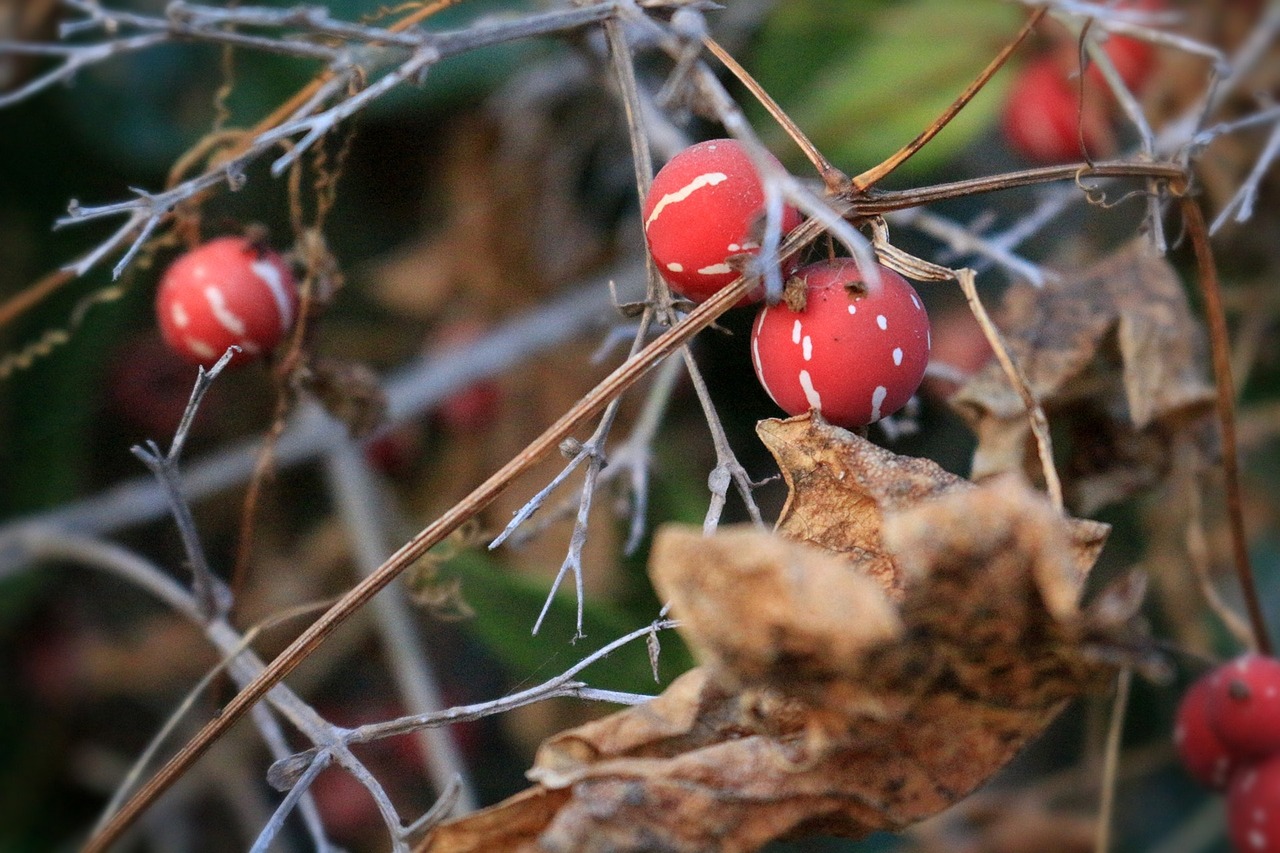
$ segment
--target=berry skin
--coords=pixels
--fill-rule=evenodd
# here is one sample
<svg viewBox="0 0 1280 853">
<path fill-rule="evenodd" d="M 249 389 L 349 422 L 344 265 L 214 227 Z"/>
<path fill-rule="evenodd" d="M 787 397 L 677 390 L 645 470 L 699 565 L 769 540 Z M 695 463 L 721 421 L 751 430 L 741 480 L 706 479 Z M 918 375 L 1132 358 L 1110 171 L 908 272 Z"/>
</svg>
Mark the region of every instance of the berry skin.
<svg viewBox="0 0 1280 853">
<path fill-rule="evenodd" d="M 278 254 L 261 248 L 243 237 L 222 237 L 210 241 L 182 255 L 166 270 L 156 295 L 156 312 L 162 335 L 170 348 L 189 361 L 211 367 L 233 343 L 244 350 L 233 358 L 232 365 L 246 364 L 276 346 L 290 330 L 297 311 L 297 295 L 292 273 Z"/>
<path fill-rule="evenodd" d="M 899 274 L 881 267 L 879 285 L 863 293 L 848 286 L 862 282 L 862 276 L 852 259 L 838 259 L 809 265 L 796 272 L 789 288 L 802 281 L 806 297 L 804 311 L 794 311 L 784 303 L 762 308 L 752 328 L 751 345 L 755 373 L 773 400 L 792 416 L 815 409 L 830 423 L 848 428 L 865 426 L 904 407 L 919 386 L 928 362 L 931 342 L 928 316 L 915 290 Z"/>
<path fill-rule="evenodd" d="M 1259 764 L 1243 769 L 1234 775 L 1227 793 L 1227 824 L 1229 837 L 1237 853 L 1280 853 L 1280 756 L 1275 756 Z"/>
<path fill-rule="evenodd" d="M 1234 756 L 1245 761 L 1265 759 L 1280 752 L 1280 660 L 1250 652 L 1218 668 L 1209 676 L 1210 684 L 1206 704 L 1209 722 L 1224 746 Z"/>
<path fill-rule="evenodd" d="M 1214 689 L 1212 672 L 1193 683 L 1182 697 L 1175 716 L 1174 743 L 1183 765 L 1189 775 L 1202 785 L 1213 790 L 1225 790 L 1240 762 L 1230 754 L 1210 724 L 1208 707 L 1209 695 Z"/>
<path fill-rule="evenodd" d="M 671 159 L 656 175 L 642 206 L 645 236 L 657 268 L 673 290 L 696 302 L 704 301 L 740 276 L 727 261 L 735 255 L 759 252 L 758 231 L 763 220 L 765 200 L 763 186 L 748 154 L 737 140 L 719 139 L 695 144 Z M 800 223 L 801 215 L 794 207 L 785 206 L 780 227 L 784 235 Z M 738 304 L 759 301 L 762 295 L 759 288 Z M 790 272 L 784 262 L 783 278 Z"/>
<path fill-rule="evenodd" d="M 1090 155 L 1107 155 L 1114 149 L 1114 143 L 1104 109 L 1097 98 L 1087 97 L 1081 111 L 1077 81 L 1067 79 L 1053 58 L 1045 56 L 1022 68 L 1009 93 L 1001 115 L 1001 130 L 1010 147 L 1029 162 L 1047 164 L 1070 162 L 1083 159 L 1080 141 L 1081 132 Z"/>
</svg>

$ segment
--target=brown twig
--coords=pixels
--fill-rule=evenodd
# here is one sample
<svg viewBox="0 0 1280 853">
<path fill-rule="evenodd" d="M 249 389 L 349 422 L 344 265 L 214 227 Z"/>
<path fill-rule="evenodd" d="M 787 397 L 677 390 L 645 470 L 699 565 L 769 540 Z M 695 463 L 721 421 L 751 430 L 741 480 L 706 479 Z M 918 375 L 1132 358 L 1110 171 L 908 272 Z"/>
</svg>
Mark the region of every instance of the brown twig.
<svg viewBox="0 0 1280 853">
<path fill-rule="evenodd" d="M 1206 318 L 1209 330 L 1216 389 L 1216 405 L 1223 445 L 1223 470 L 1227 509 L 1232 538 L 1234 562 L 1257 648 L 1263 654 L 1271 654 L 1272 646 L 1251 566 L 1245 527 L 1235 424 L 1234 385 L 1232 378 L 1228 329 L 1215 263 L 1209 243 L 1207 226 L 1198 203 L 1189 194 L 1183 194 L 1181 202 L 1185 225 L 1197 263 L 1199 283 L 1204 301 Z"/>
<path fill-rule="evenodd" d="M 712 38 L 708 36 L 702 40 L 705 46 L 739 81 L 783 129 L 804 154 L 821 177 L 829 192 L 834 193 L 846 185 L 850 179 L 826 158 L 795 122 L 735 58 Z"/>
<path fill-rule="evenodd" d="M 1111 846 L 1111 828 L 1113 817 L 1116 785 L 1118 777 L 1124 722 L 1127 714 L 1133 671 L 1125 667 L 1118 675 L 1115 695 L 1109 722 L 1105 747 L 1095 842 L 1095 853 L 1107 853 Z"/>
<path fill-rule="evenodd" d="M 861 194 L 890 174 L 933 139 L 977 94 L 1003 65 L 1046 13 L 1048 7 L 1041 7 L 1035 11 L 1012 41 L 1004 47 L 952 104 L 927 128 L 897 152 L 879 164 L 854 177 L 845 190 L 855 195 Z"/>
</svg>

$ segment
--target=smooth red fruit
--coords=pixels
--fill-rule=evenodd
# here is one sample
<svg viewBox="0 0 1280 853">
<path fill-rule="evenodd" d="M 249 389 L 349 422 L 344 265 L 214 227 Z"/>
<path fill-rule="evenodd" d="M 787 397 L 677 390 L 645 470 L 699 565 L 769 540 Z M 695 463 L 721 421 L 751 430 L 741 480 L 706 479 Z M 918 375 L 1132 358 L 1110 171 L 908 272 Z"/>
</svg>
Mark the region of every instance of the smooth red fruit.
<svg viewBox="0 0 1280 853">
<path fill-rule="evenodd" d="M 1280 756 L 1275 756 L 1261 763 L 1241 770 L 1232 779 L 1227 795 L 1227 818 L 1228 834 L 1234 848 L 1239 853 L 1280 853 Z"/>
<path fill-rule="evenodd" d="M 792 416 L 812 409 L 819 411 L 828 422 L 845 427 L 859 427 L 876 421 L 902 408 L 919 387 L 929 358 L 930 334 L 929 318 L 915 290 L 898 274 L 882 267 L 878 286 L 866 285 L 855 263 L 847 258 L 808 265 L 794 274 L 805 287 L 806 303 L 804 311 L 794 312 L 784 303 L 762 308 L 753 324 L 751 343 L 756 374 L 774 401 Z"/>
<path fill-rule="evenodd" d="M 727 261 L 734 255 L 758 253 L 760 247 L 758 234 L 764 217 L 765 198 L 762 183 L 749 155 L 735 139 L 718 139 L 695 144 L 671 159 L 656 175 L 642 207 L 646 240 L 658 270 L 674 290 L 693 301 L 701 303 L 740 275 Z M 780 227 L 784 235 L 800 223 L 801 215 L 794 207 L 785 206 Z M 738 304 L 759 301 L 763 293 L 758 290 Z M 783 277 L 789 272 L 784 262 Z"/>
<path fill-rule="evenodd" d="M 1103 45 L 1103 50 L 1114 65 L 1122 81 L 1132 92 L 1137 92 L 1149 78 L 1155 66 L 1155 47 L 1149 42 L 1134 37 L 1115 34 L 1109 34 Z M 1161 0 L 1136 0 L 1132 2 L 1119 2 L 1112 8 L 1148 12 L 1164 11 L 1166 5 Z M 1096 74 L 1101 84 L 1101 73 L 1091 66 L 1091 72 Z"/>
<path fill-rule="evenodd" d="M 1193 683 L 1182 697 L 1176 713 L 1173 736 L 1175 746 L 1184 767 L 1197 782 L 1213 790 L 1225 790 L 1239 764 L 1231 755 L 1210 724 L 1208 706 L 1209 697 L 1214 688 L 1212 672 Z"/>
<path fill-rule="evenodd" d="M 1227 750 L 1235 757 L 1245 760 L 1262 760 L 1280 752 L 1280 660 L 1250 652 L 1218 668 L 1209 677 L 1211 687 L 1206 701 L 1209 722 Z"/>
<path fill-rule="evenodd" d="M 1111 154 L 1114 144 L 1102 105 L 1097 98 L 1086 98 L 1082 112 L 1076 80 L 1068 80 L 1051 57 L 1042 57 L 1021 69 L 1008 95 L 1001 117 L 1002 132 L 1009 145 L 1020 155 L 1033 163 L 1052 164 L 1081 160 L 1084 156 L 1080 142 L 1081 134 L 1091 156 Z"/>
<path fill-rule="evenodd" d="M 231 363 L 244 364 L 276 346 L 290 330 L 297 310 L 297 295 L 292 273 L 279 255 L 242 237 L 222 237 L 210 241 L 182 255 L 165 271 L 156 298 L 156 312 L 162 335 L 171 349 L 189 361 L 210 366 L 233 344 L 243 349 Z"/>
</svg>

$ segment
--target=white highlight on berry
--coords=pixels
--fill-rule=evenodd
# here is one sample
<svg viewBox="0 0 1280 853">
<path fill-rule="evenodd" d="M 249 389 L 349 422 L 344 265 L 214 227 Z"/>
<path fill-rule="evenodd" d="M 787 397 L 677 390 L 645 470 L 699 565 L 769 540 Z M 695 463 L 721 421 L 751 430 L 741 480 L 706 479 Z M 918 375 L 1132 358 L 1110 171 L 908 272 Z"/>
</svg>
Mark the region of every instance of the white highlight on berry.
<svg viewBox="0 0 1280 853">
<path fill-rule="evenodd" d="M 852 315 L 856 314 L 856 306 L 853 304 L 848 304 L 848 314 Z"/>
<path fill-rule="evenodd" d="M 221 290 L 215 287 L 205 287 L 203 293 L 214 317 L 223 328 L 232 334 L 241 337 L 246 335 L 246 326 L 243 320 L 228 307 L 225 297 Z"/>
<path fill-rule="evenodd" d="M 1248 837 L 1248 844 L 1254 849 L 1261 850 L 1266 848 L 1267 842 L 1265 835 L 1260 830 L 1250 830 Z"/>
<path fill-rule="evenodd" d="M 874 390 L 871 398 L 872 408 L 871 415 L 872 421 L 877 421 L 882 418 L 881 407 L 887 395 L 887 388 L 884 386 L 877 386 Z"/>
<path fill-rule="evenodd" d="M 803 359 L 806 361 L 810 361 L 812 357 L 813 347 L 811 336 L 805 335 L 803 338 Z"/>
<path fill-rule="evenodd" d="M 887 330 L 887 321 L 886 317 L 882 314 L 877 315 L 876 322 L 878 326 L 881 330 Z"/>
<path fill-rule="evenodd" d="M 759 338 L 758 334 L 751 335 L 752 345 L 752 354 L 754 366 L 758 376 L 763 377 L 764 373 L 759 350 Z"/>
<path fill-rule="evenodd" d="M 671 262 L 666 265 L 667 269 L 672 272 L 683 272 L 684 268 L 682 264 L 675 262 Z"/>
<path fill-rule="evenodd" d="M 188 336 L 184 338 L 188 350 L 202 360 L 210 360 L 221 356 L 212 346 L 202 340 L 194 338 Z"/>
<path fill-rule="evenodd" d="M 721 275 L 731 273 L 734 271 L 728 264 L 724 262 L 697 269 L 698 273 L 704 275 Z"/>
<path fill-rule="evenodd" d="M 727 252 L 735 253 L 741 251 L 743 247 L 736 243 L 730 243 L 727 247 Z"/>
<path fill-rule="evenodd" d="M 899 347 L 895 347 L 892 353 L 892 356 L 895 366 L 901 366 L 903 358 L 903 350 Z"/>
<path fill-rule="evenodd" d="M 807 370 L 800 370 L 798 378 L 805 395 L 807 401 L 812 409 L 821 411 L 822 406 L 821 397 L 813 384 L 811 376 Z"/>
<path fill-rule="evenodd" d="M 794 323 L 792 331 L 792 342 L 795 344 L 800 344 L 802 333 L 802 326 L 801 321 L 797 319 Z"/>
<path fill-rule="evenodd" d="M 251 263 L 251 268 L 254 272 L 267 286 L 276 304 L 281 329 L 287 329 L 292 326 L 293 321 L 292 310 L 292 301 L 289 294 L 280 269 L 275 263 L 265 259 L 259 259 Z"/>
<path fill-rule="evenodd" d="M 915 293 L 911 293 L 910 297 L 913 303 L 917 310 L 921 310 L 922 306 Z"/>
<path fill-rule="evenodd" d="M 179 328 L 184 328 L 190 324 L 190 318 L 181 303 L 176 301 L 172 303 L 170 313 L 175 326 Z"/>
<path fill-rule="evenodd" d="M 926 330 L 926 348 L 931 351 L 931 330 Z"/>
<path fill-rule="evenodd" d="M 708 186 L 713 187 L 728 179 L 727 174 L 719 172 L 700 174 L 688 184 L 675 192 L 666 194 L 659 200 L 646 220 L 645 226 L 646 231 L 668 205 L 675 204 L 685 201 L 696 191 Z"/>
</svg>

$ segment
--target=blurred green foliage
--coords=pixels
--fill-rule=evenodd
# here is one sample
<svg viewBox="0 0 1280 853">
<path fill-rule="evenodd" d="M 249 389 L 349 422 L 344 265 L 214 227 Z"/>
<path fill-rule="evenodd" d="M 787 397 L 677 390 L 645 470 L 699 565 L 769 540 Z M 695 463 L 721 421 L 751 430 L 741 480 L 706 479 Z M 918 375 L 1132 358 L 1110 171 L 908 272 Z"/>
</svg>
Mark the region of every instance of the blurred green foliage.
<svg viewBox="0 0 1280 853">
<path fill-rule="evenodd" d="M 777 6 L 753 45 L 750 71 L 834 164 L 852 174 L 873 166 L 917 136 L 957 97 L 997 51 L 1014 36 L 1025 15 L 1016 5 L 992 0 L 976 0 L 963 4 L 963 14 L 951 0 L 914 0 L 910 2 L 826 0 L 790 0 Z M 918 176 L 947 162 L 992 124 L 1010 77 L 998 74 L 950 125 L 900 170 L 900 176 Z M 765 129 L 774 151 L 788 151 L 782 135 L 757 106 L 751 111 L 756 125 Z"/>
</svg>

